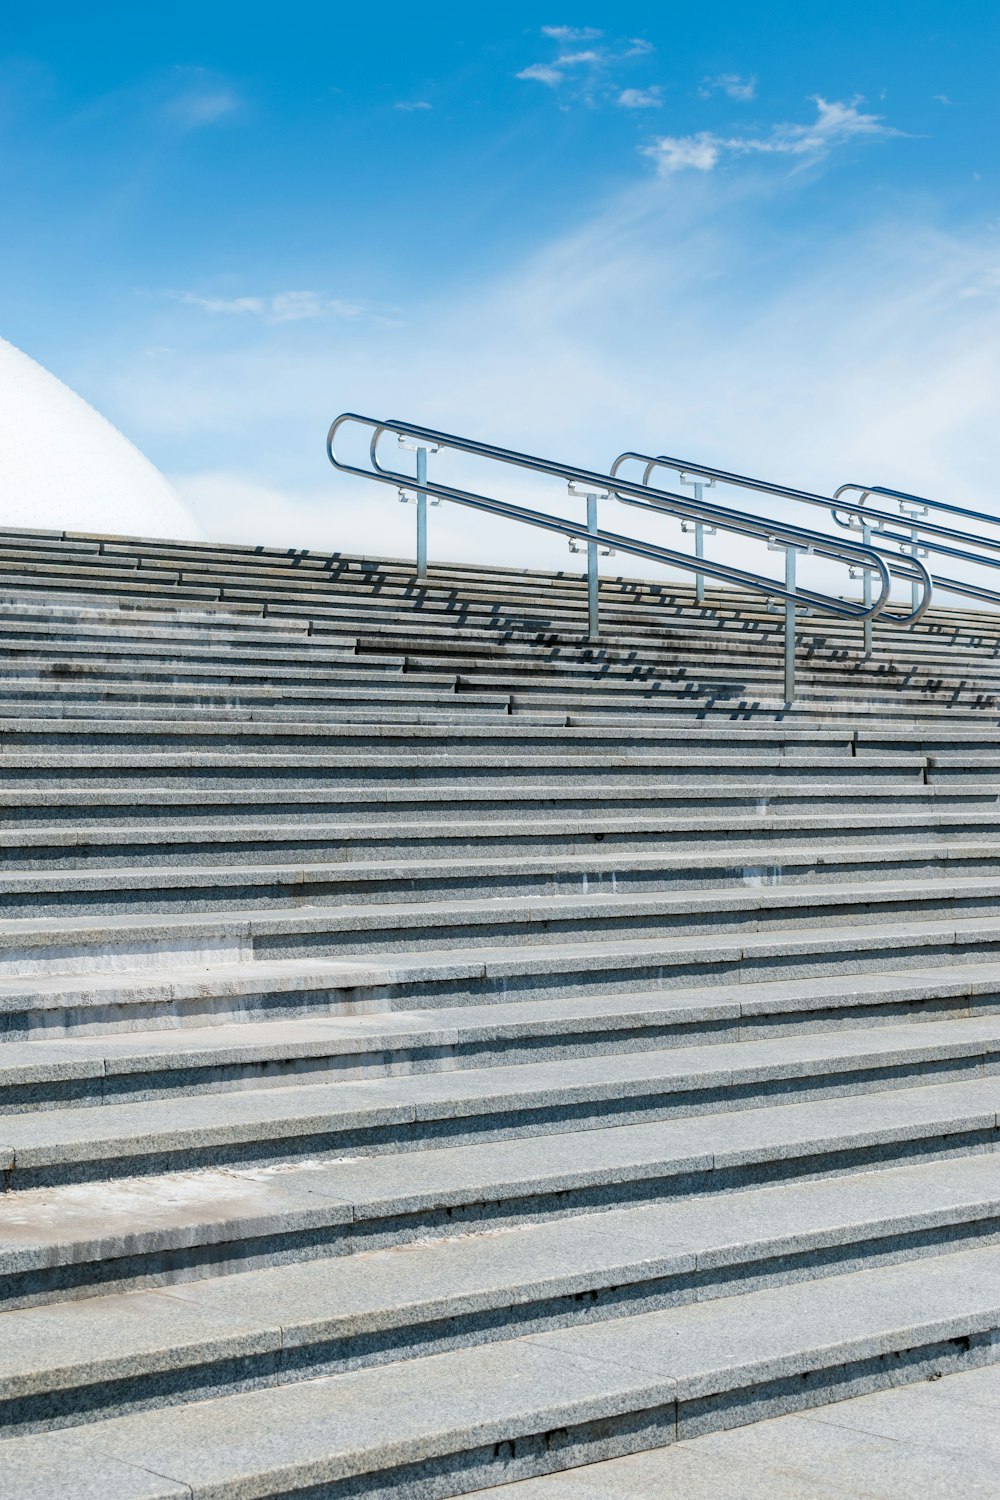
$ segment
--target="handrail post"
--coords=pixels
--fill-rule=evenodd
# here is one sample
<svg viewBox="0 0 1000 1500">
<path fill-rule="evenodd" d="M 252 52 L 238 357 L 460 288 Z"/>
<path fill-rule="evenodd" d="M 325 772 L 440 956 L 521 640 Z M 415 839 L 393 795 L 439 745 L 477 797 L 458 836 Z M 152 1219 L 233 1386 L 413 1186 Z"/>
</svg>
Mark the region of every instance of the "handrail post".
<svg viewBox="0 0 1000 1500">
<path fill-rule="evenodd" d="M 866 610 L 870 609 L 872 604 L 872 586 L 871 573 L 868 568 L 863 568 L 863 602 Z M 863 625 L 863 641 L 864 653 L 866 657 L 871 656 L 873 647 L 872 626 L 872 618 L 866 618 Z M 866 522 L 862 522 L 862 534 L 863 544 L 868 547 L 871 543 L 871 526 Z"/>
<path fill-rule="evenodd" d="M 416 446 L 416 480 L 417 484 L 416 507 L 416 546 L 417 580 L 426 581 L 427 563 L 427 496 L 425 488 L 427 479 L 427 448 L 423 446 Z"/>
<path fill-rule="evenodd" d="M 598 500 L 610 498 L 610 491 L 600 492 L 582 489 L 575 481 L 569 480 L 567 486 L 568 494 L 572 497 L 578 497 L 582 494 L 586 502 L 586 523 L 588 535 L 593 539 L 586 542 L 587 570 L 588 640 L 595 643 L 600 640 L 599 621 L 599 557 L 602 550 L 607 557 L 614 555 L 611 548 L 602 549 L 599 542 Z M 571 552 L 578 552 L 582 549 L 574 537 L 569 537 L 569 548 Z"/>
<path fill-rule="evenodd" d="M 598 544 L 596 539 L 587 543 L 588 618 L 588 633 L 590 641 L 595 642 L 599 639 L 599 607 Z M 588 493 L 586 497 L 588 532 L 596 538 L 598 530 L 597 504 L 598 500 L 596 493 Z"/>
<path fill-rule="evenodd" d="M 704 540 L 706 534 L 715 535 L 715 528 L 707 527 L 703 520 L 697 519 L 692 523 L 682 522 L 681 527 L 682 531 L 693 530 L 694 536 L 694 554 L 697 559 L 704 559 Z M 703 504 L 705 483 L 699 478 L 690 477 L 685 471 L 680 471 L 678 477 L 679 483 L 684 486 L 691 486 L 695 503 Z M 695 603 L 702 606 L 705 596 L 705 575 L 698 571 L 695 575 Z M 715 483 L 714 479 L 709 479 L 708 488 L 714 488 Z"/>
<path fill-rule="evenodd" d="M 397 433 L 398 448 L 415 452 L 415 489 L 408 484 L 399 488 L 399 501 L 405 504 L 410 502 L 411 497 L 415 498 L 416 508 L 416 577 L 418 581 L 426 582 L 427 568 L 427 510 L 428 506 L 427 477 L 428 452 L 439 452 L 438 445 L 428 442 L 411 442 L 401 433 Z M 439 500 L 431 497 L 430 504 L 437 505 Z"/>
<path fill-rule="evenodd" d="M 792 707 L 795 695 L 796 605 L 793 597 L 786 600 L 785 611 L 784 668 L 784 691 L 786 707 Z M 785 587 L 788 594 L 794 596 L 796 589 L 796 548 L 792 546 L 785 546 Z"/>
<path fill-rule="evenodd" d="M 919 524 L 920 518 L 928 516 L 928 507 L 925 503 L 917 505 L 900 500 L 898 503 L 900 514 L 909 521 L 910 545 L 900 545 L 900 551 L 916 559 L 927 555 L 927 549 L 921 547 L 921 529 Z M 915 614 L 919 606 L 921 590 L 918 578 L 914 577 L 911 583 L 911 609 Z"/>
<path fill-rule="evenodd" d="M 700 559 L 704 558 L 704 522 L 696 521 L 694 525 L 694 551 L 696 558 Z M 695 602 L 700 605 L 704 603 L 705 579 L 701 572 L 695 574 Z M 693 486 L 694 501 L 699 502 L 703 501 L 703 484 L 697 481 Z"/>
</svg>

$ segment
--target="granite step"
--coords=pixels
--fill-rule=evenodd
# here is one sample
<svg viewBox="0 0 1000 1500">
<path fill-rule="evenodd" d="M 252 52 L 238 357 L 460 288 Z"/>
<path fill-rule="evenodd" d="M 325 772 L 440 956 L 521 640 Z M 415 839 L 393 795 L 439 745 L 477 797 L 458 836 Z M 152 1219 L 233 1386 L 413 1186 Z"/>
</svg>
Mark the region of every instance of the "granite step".
<svg viewBox="0 0 1000 1500">
<path fill-rule="evenodd" d="M 324 1155 L 417 1152 L 441 1143 L 470 1144 L 717 1113 L 752 1113 L 769 1105 L 909 1089 L 935 1083 L 972 1082 L 1000 1074 L 1000 1017 L 993 1015 L 876 1028 L 741 1041 L 433 1073 L 323 1084 L 298 1083 L 284 1088 L 187 1095 L 180 1115 L 175 1095 L 126 1104 L 114 1101 L 0 1116 L 0 1166 L 6 1191 L 222 1164 L 260 1166 Z"/>
<path fill-rule="evenodd" d="M 7 1440 L 1 1493 L 24 1500 L 86 1485 L 114 1500 L 220 1497 L 246 1489 L 260 1497 L 321 1490 L 332 1500 L 461 1494 L 492 1483 L 530 1477 L 882 1388 L 978 1367 L 990 1361 L 1000 1318 L 1000 1250 L 988 1247 L 806 1283 L 537 1334 L 319 1378 L 107 1419 L 85 1430 L 68 1429 Z"/>
<path fill-rule="evenodd" d="M 248 1021 L 302 1014 L 319 1003 L 330 1013 L 352 1014 L 593 996 L 613 991 L 623 995 L 798 979 L 811 981 L 994 961 L 1000 953 L 1000 923 L 993 917 L 913 921 L 747 932 L 714 938 L 710 947 L 702 936 L 412 951 L 387 955 L 323 958 L 312 941 L 298 957 L 289 941 L 289 919 L 273 916 L 252 921 L 177 917 L 144 924 L 107 918 L 96 929 L 78 919 L 0 924 L 0 1006 L 7 1040 L 26 1039 L 38 1026 L 90 1026 L 105 1030 L 168 1024 L 198 1024 L 236 1012 Z M 298 936 L 312 938 L 316 918 L 297 918 Z"/>
<path fill-rule="evenodd" d="M 252 819 L 259 828 L 294 822 L 379 825 L 385 822 L 434 822 L 445 813 L 471 831 L 532 822 L 556 825 L 560 819 L 618 816 L 661 821 L 680 818 L 686 823 L 697 817 L 743 819 L 763 830 L 774 815 L 791 820 L 819 815 L 848 819 L 859 817 L 857 784 L 849 781 L 796 782 L 794 776 L 770 782 L 729 786 L 723 779 L 652 787 L 623 781 L 614 787 L 519 783 L 513 799 L 504 786 L 429 784 L 303 788 L 299 786 L 156 787 L 155 798 L 128 786 L 41 788 L 0 784 L 0 829 L 73 831 L 82 823 L 110 827 L 181 828 L 210 822 L 220 828 Z M 906 819 L 926 810 L 931 814 L 992 815 L 1000 809 L 1000 787 L 984 782 L 929 785 L 916 779 L 904 782 L 883 780 L 863 785 L 863 808 L 873 817 Z"/>
<path fill-rule="evenodd" d="M 372 1155 L 314 1156 L 263 1167 L 180 1165 L 167 1172 L 23 1189 L 6 1195 L 0 1227 L 0 1294 L 11 1308 L 139 1288 L 184 1283 L 253 1269 L 505 1230 L 641 1205 L 668 1207 L 734 1197 L 737 1213 L 746 1193 L 766 1186 L 793 1186 L 943 1162 L 959 1176 L 966 1162 L 994 1156 L 1000 1143 L 1000 1095 L 995 1077 L 673 1119 L 512 1138 L 499 1154 L 493 1141 Z"/>
<path fill-rule="evenodd" d="M 666 860 L 665 868 L 680 868 L 700 854 L 706 873 L 728 862 L 741 881 L 746 870 L 771 862 L 776 873 L 793 872 L 805 851 L 811 859 L 832 860 L 899 860 L 904 870 L 912 860 L 963 857 L 966 850 L 989 852 L 1000 838 L 1000 813 L 958 811 L 951 814 L 821 814 L 714 817 L 603 817 L 512 820 L 508 827 L 483 830 L 463 820 L 355 823 L 293 820 L 253 824 L 223 821 L 110 827 L 101 823 L 0 830 L 0 867 L 4 872 L 87 870 L 96 867 L 109 871 L 176 866 L 208 867 L 283 864 L 290 858 L 361 870 L 387 868 L 395 861 L 435 861 L 478 859 L 478 864 L 516 858 L 524 868 L 548 859 L 619 858 L 626 867 L 644 868 L 654 857 Z"/>
<path fill-rule="evenodd" d="M 5 1022 L 11 1007 L 29 1010 L 36 1025 L 19 1043 L 0 1022 L 0 1113 L 160 1097 L 429 1073 L 753 1040 L 996 1015 L 1000 1006 L 1000 964 L 982 962 L 877 974 L 622 994 L 492 1003 L 433 1010 L 338 1012 L 330 997 L 331 975 L 299 966 L 221 965 L 215 983 L 206 983 L 203 971 L 178 968 L 160 985 L 139 975 L 96 976 L 85 988 L 78 976 L 48 978 L 24 992 L 15 981 L 0 981 L 0 1016 Z M 263 993 L 283 1000 L 281 1020 L 250 1020 Z M 200 998 L 229 1019 L 216 1022 L 208 1012 L 187 1011 Z M 264 980 L 254 969 L 274 969 Z"/>
<path fill-rule="evenodd" d="M 583 1327 L 669 1308 L 990 1246 L 1000 1242 L 1000 1157 L 991 1154 L 671 1203 L 632 1207 L 358 1254 L 327 1257 L 109 1295 L 44 1304 L 0 1313 L 0 1430 L 5 1438 L 247 1390 L 279 1385 L 571 1327 Z"/>
<path fill-rule="evenodd" d="M 166 858 L 146 864 L 88 866 L 76 869 L 0 869 L 0 920 L 47 917 L 233 911 L 244 905 L 255 911 L 321 906 L 334 908 L 457 902 L 453 922 L 464 923 L 467 903 L 491 902 L 499 926 L 509 901 L 665 895 L 717 890 L 727 903 L 731 894 L 749 890 L 823 890 L 823 900 L 837 906 L 839 897 L 828 895 L 831 878 L 840 886 L 862 881 L 871 903 L 885 909 L 884 887 L 899 882 L 899 898 L 905 901 L 912 883 L 944 882 L 955 901 L 978 899 L 968 883 L 997 876 L 996 842 L 964 842 L 898 847 L 807 844 L 789 845 L 776 856 L 756 843 L 735 844 L 717 852 L 629 851 L 540 854 L 514 849 L 493 857 L 425 851 L 416 866 L 397 851 L 395 858 L 331 860 L 329 845 L 316 847 L 311 858 L 279 863 L 265 857 L 228 864 Z M 914 915 L 919 915 L 926 891 L 914 894 Z M 664 928 L 676 926 L 675 912 L 664 912 Z"/>
</svg>

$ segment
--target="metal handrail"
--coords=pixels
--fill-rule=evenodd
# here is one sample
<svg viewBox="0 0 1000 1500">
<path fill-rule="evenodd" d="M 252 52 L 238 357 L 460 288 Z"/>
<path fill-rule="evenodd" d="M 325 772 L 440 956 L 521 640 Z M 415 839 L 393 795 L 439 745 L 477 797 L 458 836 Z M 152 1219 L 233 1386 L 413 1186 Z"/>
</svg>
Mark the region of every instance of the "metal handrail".
<svg viewBox="0 0 1000 1500">
<path fill-rule="evenodd" d="M 1000 527 L 1000 517 L 950 503 L 937 501 L 884 487 L 847 483 L 839 487 L 832 498 L 838 502 L 847 491 L 857 492 L 860 498 L 857 502 L 831 506 L 831 513 L 836 523 L 848 529 L 853 522 L 841 518 L 840 510 L 878 523 L 872 530 L 874 534 L 910 547 L 919 545 L 924 551 L 994 569 L 1000 569 L 1000 557 L 985 557 L 950 546 L 946 542 L 957 542 L 982 548 L 1000 554 L 1000 539 L 935 523 L 918 512 L 933 510 L 967 518 L 983 524 Z M 1000 604 L 1000 591 L 935 574 L 935 582 L 946 591 Z M 869 507 L 864 503 L 870 495 L 896 500 L 899 504 L 899 515 Z M 887 530 L 886 525 L 898 526 L 902 523 L 909 527 L 909 536 Z M 917 507 L 917 512 L 904 510 L 904 506 Z"/>
<path fill-rule="evenodd" d="M 700 503 L 684 496 L 564 464 L 397 420 L 381 420 L 346 411 L 334 420 L 327 435 L 327 452 L 332 465 L 343 472 L 394 486 L 402 495 L 415 492 L 418 505 L 418 576 L 422 576 L 420 536 L 426 536 L 426 510 L 421 528 L 421 503 L 431 496 L 587 542 L 588 556 L 588 608 L 591 639 L 598 639 L 597 596 L 597 549 L 605 547 L 690 572 L 702 573 L 785 603 L 785 689 L 788 702 L 794 697 L 794 649 L 796 608 L 802 606 L 867 624 L 884 609 L 891 587 L 891 568 L 903 561 L 894 558 L 891 565 L 877 548 L 794 525 Z M 735 533 L 763 540 L 786 552 L 786 584 L 729 564 L 698 559 L 664 546 L 603 529 L 597 526 L 597 501 L 601 496 L 629 500 L 648 509 L 652 499 L 658 509 L 685 521 L 706 522 Z M 575 492 L 587 496 L 587 525 L 426 478 L 426 452 L 447 449 L 563 480 Z M 863 571 L 867 582 L 875 574 L 879 581 L 878 596 L 861 604 L 796 585 L 795 561 L 798 551 L 810 551 Z M 369 469 L 348 463 L 337 455 L 334 442 L 342 427 L 350 424 L 370 429 Z M 417 476 L 386 468 L 379 460 L 378 447 L 386 433 L 417 449 Z M 912 566 L 926 579 L 926 573 L 916 561 Z"/>
<path fill-rule="evenodd" d="M 650 477 L 656 468 L 667 468 L 681 475 L 695 475 L 712 483 L 720 483 L 819 507 L 833 514 L 833 501 L 830 497 L 663 455 L 652 456 L 629 450 L 619 455 L 609 469 L 619 498 L 620 468 L 625 462 L 634 461 L 644 464 L 642 486 L 648 503 L 656 504 L 654 497 L 660 492 L 648 489 Z M 910 611 L 900 614 L 885 608 L 875 610 L 870 618 L 877 616 L 898 625 L 910 625 L 920 619 L 931 603 L 934 580 L 917 555 L 901 556 L 879 548 L 873 548 L 885 561 L 891 573 L 909 581 L 913 591 Z M 848 502 L 841 508 L 862 518 L 858 529 L 867 528 L 867 522 L 875 513 L 865 510 L 863 505 Z M 734 514 L 728 507 L 710 504 L 701 500 L 699 504 L 722 517 Z M 898 539 L 910 546 L 911 537 Z M 713 515 L 710 524 L 721 524 Z M 866 533 L 864 542 L 871 545 Z M 866 634 L 866 646 L 871 644 Z"/>
</svg>

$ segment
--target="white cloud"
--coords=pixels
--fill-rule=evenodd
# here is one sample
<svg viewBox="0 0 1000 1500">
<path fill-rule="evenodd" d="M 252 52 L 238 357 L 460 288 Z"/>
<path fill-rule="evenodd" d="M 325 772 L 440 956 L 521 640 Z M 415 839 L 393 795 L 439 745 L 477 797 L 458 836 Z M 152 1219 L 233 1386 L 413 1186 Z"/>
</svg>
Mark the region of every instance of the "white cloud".
<svg viewBox="0 0 1000 1500">
<path fill-rule="evenodd" d="M 560 55 L 556 60 L 556 66 L 560 68 L 587 65 L 596 65 L 604 62 L 604 55 L 594 50 L 587 50 L 580 52 Z"/>
<path fill-rule="evenodd" d="M 203 68 L 179 68 L 174 71 L 174 85 L 172 91 L 163 104 L 163 116 L 183 130 L 194 130 L 215 124 L 241 111 L 243 102 L 239 95 L 228 83 Z"/>
<path fill-rule="evenodd" d="M 280 292 L 266 297 L 254 296 L 226 298 L 189 292 L 177 294 L 179 301 L 213 314 L 258 316 L 270 323 L 284 323 L 315 319 L 329 316 L 352 319 L 362 316 L 365 311 L 363 304 L 329 297 L 319 293 L 304 290 Z"/>
<path fill-rule="evenodd" d="M 534 64 L 526 67 L 515 75 L 517 79 L 523 80 L 536 81 L 551 87 L 558 85 L 562 80 L 564 75 L 555 67 L 547 64 Z"/>
<path fill-rule="evenodd" d="M 818 154 L 860 136 L 886 138 L 903 136 L 904 132 L 885 124 L 881 116 L 861 112 L 858 107 L 861 101 L 857 98 L 848 103 L 835 101 L 829 102 L 818 96 L 814 99 L 817 107 L 817 120 L 810 125 L 784 124 L 775 126 L 770 136 L 762 141 L 748 141 L 743 143 L 743 149 L 750 150 L 783 152 L 791 154 Z"/>
<path fill-rule="evenodd" d="M 592 41 L 600 38 L 603 34 L 600 30 L 588 27 L 552 26 L 541 26 L 541 34 L 546 37 L 563 43 Z"/>
<path fill-rule="evenodd" d="M 705 172 L 710 171 L 716 166 L 727 143 L 707 131 L 685 137 L 660 136 L 651 144 L 641 148 L 642 152 L 655 160 L 659 171 L 664 174 L 686 169 L 693 169 Z"/>
<path fill-rule="evenodd" d="M 757 80 L 755 77 L 745 78 L 736 74 L 721 74 L 704 80 L 699 90 L 700 97 L 708 97 L 715 92 L 723 92 L 731 99 L 741 102 L 747 102 L 754 99 L 756 95 Z"/>
<path fill-rule="evenodd" d="M 871 139 L 901 137 L 905 133 L 885 124 L 881 116 L 861 113 L 857 99 L 849 103 L 826 100 L 816 97 L 817 118 L 810 124 L 779 123 L 773 126 L 767 135 L 762 137 L 741 136 L 727 137 L 704 131 L 687 137 L 661 137 L 639 149 L 656 162 L 660 171 L 667 174 L 686 168 L 710 171 L 726 156 L 741 156 L 754 154 L 781 155 L 820 159 L 833 149 L 861 137 Z"/>
<path fill-rule="evenodd" d="M 432 109 L 430 102 L 423 100 L 417 100 L 415 101 L 398 101 L 394 104 L 394 108 L 398 110 L 407 112 L 418 111 L 428 111 Z"/>
<path fill-rule="evenodd" d="M 207 312 L 230 315 L 251 313 L 260 314 L 265 311 L 267 304 L 265 299 L 252 296 L 229 298 L 206 296 L 190 292 L 178 294 L 180 302 L 198 307 Z"/>
<path fill-rule="evenodd" d="M 599 98 L 606 102 L 619 103 L 622 93 L 640 95 L 640 90 L 622 90 L 620 85 L 611 83 L 607 76 L 610 70 L 618 64 L 647 55 L 656 49 L 642 38 L 631 38 L 626 42 L 609 40 L 598 47 L 591 46 L 578 50 L 564 50 L 568 43 L 593 42 L 603 37 L 603 33 L 592 28 L 541 27 L 543 36 L 565 45 L 552 60 L 529 65 L 515 75 L 519 79 L 539 82 L 553 88 L 565 84 L 568 92 L 572 92 L 592 106 Z M 596 96 L 594 90 L 598 80 L 602 80 Z M 648 90 L 651 95 L 659 90 Z"/>
<path fill-rule="evenodd" d="M 654 86 L 645 90 L 631 88 L 623 90 L 619 95 L 616 101 L 619 107 L 627 109 L 640 109 L 661 107 L 662 102 L 660 86 Z"/>
</svg>

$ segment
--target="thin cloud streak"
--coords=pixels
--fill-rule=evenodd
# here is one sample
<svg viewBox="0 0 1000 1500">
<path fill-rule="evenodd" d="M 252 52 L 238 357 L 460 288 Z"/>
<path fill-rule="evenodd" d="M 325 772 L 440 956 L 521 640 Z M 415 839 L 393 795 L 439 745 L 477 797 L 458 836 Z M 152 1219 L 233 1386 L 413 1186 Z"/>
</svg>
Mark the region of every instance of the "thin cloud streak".
<svg viewBox="0 0 1000 1500">
<path fill-rule="evenodd" d="M 576 27 L 553 25 L 545 25 L 540 28 L 542 35 L 550 39 L 563 43 L 592 41 L 600 38 L 603 34 L 600 30 L 587 27 Z"/>
<path fill-rule="evenodd" d="M 729 73 L 704 79 L 698 91 L 700 97 L 705 98 L 711 97 L 714 93 L 721 92 L 737 102 L 748 102 L 756 98 L 757 86 L 757 77 L 744 78 L 739 75 Z"/>
<path fill-rule="evenodd" d="M 663 136 L 641 148 L 642 154 L 654 160 L 661 173 L 667 174 L 688 168 L 705 172 L 713 170 L 725 157 L 764 155 L 820 159 L 836 148 L 860 138 L 875 139 L 902 138 L 905 133 L 885 123 L 881 116 L 862 112 L 858 107 L 860 101 L 829 101 L 816 96 L 817 117 L 814 122 L 803 124 L 786 122 L 775 124 L 765 136 L 722 136 L 706 131 L 687 136 Z"/>
<path fill-rule="evenodd" d="M 246 296 L 231 298 L 187 292 L 169 294 L 184 304 L 198 308 L 207 313 L 229 317 L 251 315 L 270 323 L 283 323 L 317 319 L 329 316 L 351 319 L 362 317 L 366 311 L 364 304 L 343 299 L 331 298 L 313 291 L 297 290 L 277 293 L 269 296 Z"/>
<path fill-rule="evenodd" d="M 657 85 L 645 90 L 632 88 L 623 90 L 619 95 L 616 102 L 620 108 L 635 109 L 657 108 L 662 106 L 661 90 Z"/>
</svg>

